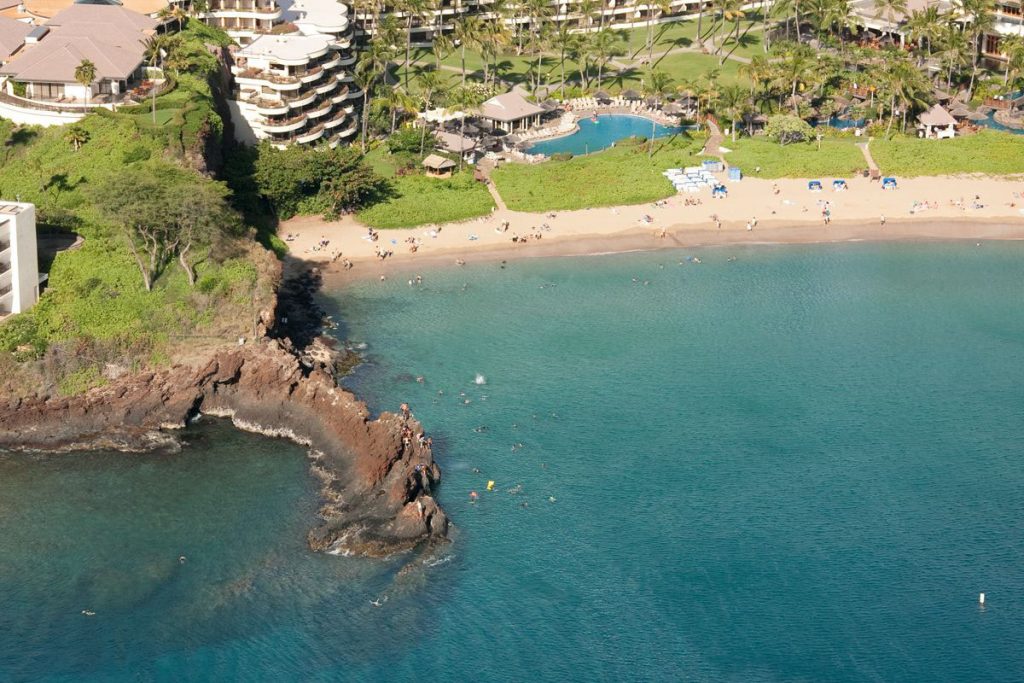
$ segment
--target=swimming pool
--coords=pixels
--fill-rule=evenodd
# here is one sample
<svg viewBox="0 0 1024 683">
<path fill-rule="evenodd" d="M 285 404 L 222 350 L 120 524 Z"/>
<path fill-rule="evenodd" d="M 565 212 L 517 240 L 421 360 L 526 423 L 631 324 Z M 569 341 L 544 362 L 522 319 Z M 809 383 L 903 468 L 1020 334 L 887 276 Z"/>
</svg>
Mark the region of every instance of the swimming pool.
<svg viewBox="0 0 1024 683">
<path fill-rule="evenodd" d="M 652 121 L 645 117 L 618 114 L 600 115 L 596 122 L 589 118 L 583 118 L 578 121 L 579 130 L 571 135 L 539 142 L 527 148 L 527 153 L 550 155 L 560 153 L 570 153 L 576 155 L 602 150 L 612 146 L 616 141 L 634 136 L 651 137 Z M 682 126 L 668 126 L 654 124 L 654 137 L 663 137 L 675 134 L 683 130 Z"/>
</svg>

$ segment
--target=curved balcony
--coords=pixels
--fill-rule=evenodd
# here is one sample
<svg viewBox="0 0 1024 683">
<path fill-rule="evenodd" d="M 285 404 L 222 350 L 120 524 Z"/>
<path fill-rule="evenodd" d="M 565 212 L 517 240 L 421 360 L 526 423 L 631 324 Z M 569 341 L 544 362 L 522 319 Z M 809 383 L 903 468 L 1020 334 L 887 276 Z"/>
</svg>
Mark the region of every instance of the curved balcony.
<svg viewBox="0 0 1024 683">
<path fill-rule="evenodd" d="M 306 112 L 306 115 L 311 119 L 323 117 L 329 114 L 333 111 L 333 106 L 328 100 L 319 105 L 316 109 Z"/>
<path fill-rule="evenodd" d="M 281 121 L 268 121 L 262 124 L 262 129 L 268 133 L 285 133 L 297 130 L 306 124 L 307 120 L 306 114 L 301 114 L 293 118 Z"/>
<path fill-rule="evenodd" d="M 238 8 L 236 9 L 217 9 L 206 12 L 199 16 L 205 19 L 215 18 L 232 19 L 278 20 L 282 15 L 282 8 Z"/>
<path fill-rule="evenodd" d="M 254 101 L 257 113 L 263 116 L 278 116 L 288 113 L 289 107 L 286 102 L 259 99 Z"/>
<path fill-rule="evenodd" d="M 341 104 L 347 100 L 349 92 L 349 88 L 346 84 L 340 91 L 331 98 L 331 102 L 335 104 Z"/>
<path fill-rule="evenodd" d="M 342 138 L 351 136 L 358 131 L 358 125 L 354 120 L 351 126 L 339 132 L 338 136 Z"/>
<path fill-rule="evenodd" d="M 235 73 L 235 77 L 236 83 L 240 86 L 248 85 L 258 87 L 266 86 L 279 91 L 298 90 L 302 84 L 300 80 L 294 77 L 275 74 L 254 68 L 249 68 Z"/>
<path fill-rule="evenodd" d="M 319 94 L 325 94 L 335 89 L 338 84 L 338 80 L 336 76 L 332 75 L 325 82 L 316 86 L 315 91 Z"/>
<path fill-rule="evenodd" d="M 355 53 L 343 58 L 339 56 L 338 66 L 348 66 L 354 64 L 357 60 Z"/>
<path fill-rule="evenodd" d="M 323 136 L 325 132 L 324 125 L 319 125 L 310 130 L 296 136 L 295 141 L 301 144 L 307 144 L 315 141 Z"/>
<path fill-rule="evenodd" d="M 348 115 L 342 111 L 337 114 L 332 118 L 324 123 L 325 128 L 332 129 L 337 127 L 344 123 L 348 119 Z"/>
<path fill-rule="evenodd" d="M 310 90 L 310 91 L 293 97 L 285 98 L 285 100 L 291 109 L 297 109 L 312 103 L 316 100 L 317 94 L 315 90 Z"/>
<path fill-rule="evenodd" d="M 302 83 L 310 83 L 323 77 L 324 71 L 322 66 L 316 66 L 301 74 L 296 74 Z"/>
<path fill-rule="evenodd" d="M 328 70 L 332 69 L 336 67 L 340 64 L 341 57 L 336 52 L 333 56 L 329 57 L 327 61 L 323 62 L 320 66 L 324 69 Z"/>
</svg>

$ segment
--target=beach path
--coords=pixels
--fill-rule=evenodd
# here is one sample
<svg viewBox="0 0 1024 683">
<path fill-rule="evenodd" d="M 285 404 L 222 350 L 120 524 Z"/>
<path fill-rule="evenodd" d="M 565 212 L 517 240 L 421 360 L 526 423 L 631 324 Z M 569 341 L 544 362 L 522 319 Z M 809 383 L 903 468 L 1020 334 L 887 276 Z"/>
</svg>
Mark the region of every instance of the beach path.
<svg viewBox="0 0 1024 683">
<path fill-rule="evenodd" d="M 495 167 L 494 161 L 485 157 L 478 163 L 477 168 L 485 179 L 487 188 L 493 199 L 499 211 L 507 211 L 507 206 L 502 198 L 495 185 L 491 180 L 491 173 Z"/>
<path fill-rule="evenodd" d="M 865 143 L 858 143 L 857 145 L 861 150 L 870 172 L 871 171 L 873 176 L 880 174 L 880 170 L 872 156 L 869 149 L 869 145 L 866 141 Z"/>
</svg>

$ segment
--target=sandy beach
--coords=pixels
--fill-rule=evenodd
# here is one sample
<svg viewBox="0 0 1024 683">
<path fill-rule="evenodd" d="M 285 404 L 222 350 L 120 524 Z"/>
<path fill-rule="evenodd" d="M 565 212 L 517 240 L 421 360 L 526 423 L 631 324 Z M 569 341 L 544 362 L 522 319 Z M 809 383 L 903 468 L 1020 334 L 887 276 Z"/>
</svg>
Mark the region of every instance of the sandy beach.
<svg viewBox="0 0 1024 683">
<path fill-rule="evenodd" d="M 332 279 L 379 277 L 414 267 L 509 258 L 588 254 L 711 245 L 899 240 L 1024 239 L 1024 181 L 977 176 L 900 179 L 898 190 L 883 190 L 879 182 L 861 178 L 848 179 L 848 190 L 832 191 L 831 180 L 823 178 L 824 189 L 818 193 L 808 190 L 807 180 L 785 179 L 776 181 L 752 179 L 729 183 L 729 197 L 713 200 L 709 192 L 676 195 L 660 203 L 556 212 L 544 214 L 497 210 L 483 218 L 443 225 L 379 231 L 376 241 L 369 239 L 367 228 L 349 216 L 333 222 L 306 216 L 284 221 L 277 232 L 288 241 L 292 256 L 301 261 L 327 263 Z M 391 253 L 385 260 L 378 257 L 380 249 Z"/>
</svg>

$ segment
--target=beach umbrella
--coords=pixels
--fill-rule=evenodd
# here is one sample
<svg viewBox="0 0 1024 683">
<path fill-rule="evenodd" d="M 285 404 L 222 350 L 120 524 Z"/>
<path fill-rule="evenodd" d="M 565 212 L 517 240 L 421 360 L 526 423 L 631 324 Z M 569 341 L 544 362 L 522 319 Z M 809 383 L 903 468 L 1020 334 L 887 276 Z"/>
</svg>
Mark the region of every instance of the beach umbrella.
<svg viewBox="0 0 1024 683">
<path fill-rule="evenodd" d="M 606 91 L 600 90 L 595 93 L 594 98 L 598 100 L 610 100 L 611 98 L 609 94 Z"/>
<path fill-rule="evenodd" d="M 967 117 L 971 114 L 971 110 L 964 104 L 960 104 L 950 109 L 950 114 L 956 117 L 960 118 Z"/>
<path fill-rule="evenodd" d="M 988 118 L 986 115 L 979 112 L 972 112 L 968 114 L 967 118 L 972 121 L 984 121 Z"/>
<path fill-rule="evenodd" d="M 674 115 L 678 115 L 683 112 L 683 108 L 679 104 L 673 103 L 667 103 L 662 109 L 664 113 Z"/>
<path fill-rule="evenodd" d="M 559 108 L 561 106 L 559 102 L 552 99 L 548 99 L 540 104 L 541 108 L 542 108 L 548 111 L 552 111 Z"/>
<path fill-rule="evenodd" d="M 657 98 L 652 96 L 653 97 L 650 97 L 646 98 L 645 102 L 648 106 L 655 107 L 658 105 L 658 101 L 659 102 Z"/>
<path fill-rule="evenodd" d="M 628 89 L 622 92 L 622 98 L 629 100 L 640 100 L 641 98 L 640 94 L 636 90 Z"/>
</svg>

